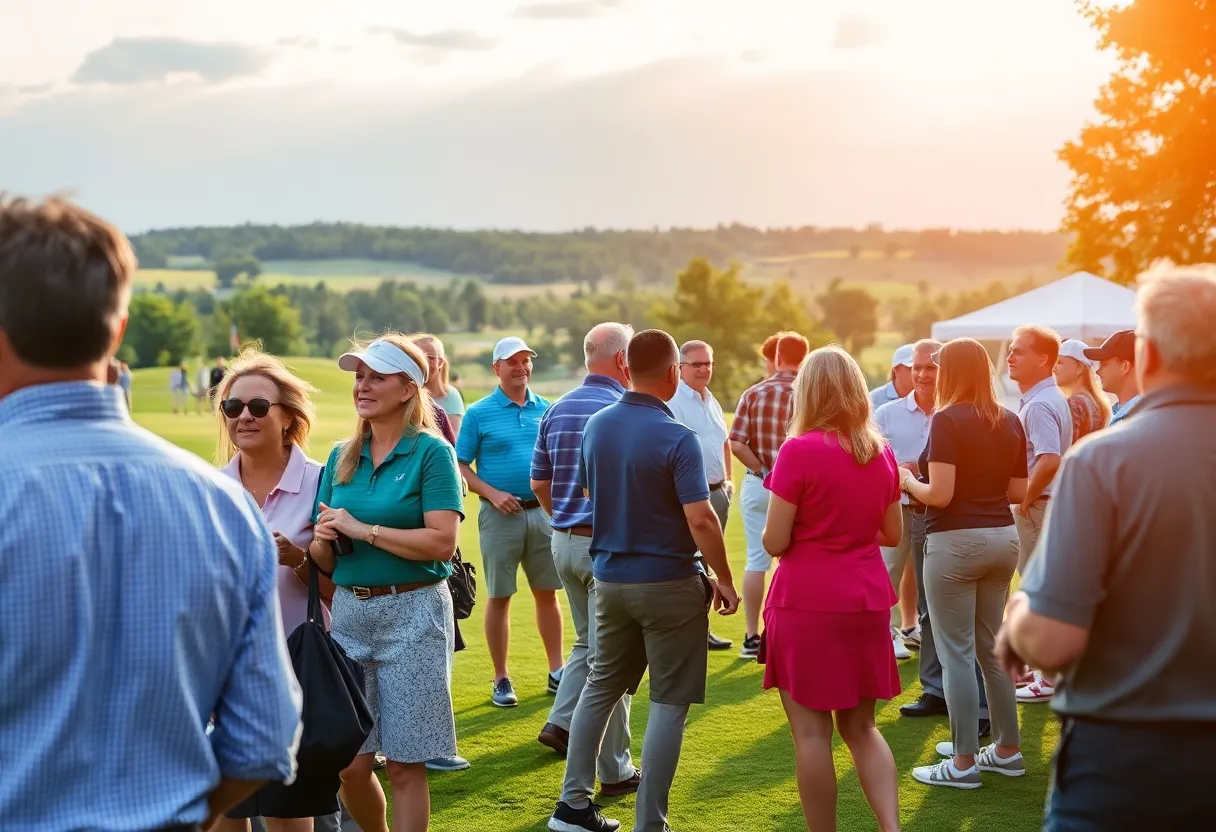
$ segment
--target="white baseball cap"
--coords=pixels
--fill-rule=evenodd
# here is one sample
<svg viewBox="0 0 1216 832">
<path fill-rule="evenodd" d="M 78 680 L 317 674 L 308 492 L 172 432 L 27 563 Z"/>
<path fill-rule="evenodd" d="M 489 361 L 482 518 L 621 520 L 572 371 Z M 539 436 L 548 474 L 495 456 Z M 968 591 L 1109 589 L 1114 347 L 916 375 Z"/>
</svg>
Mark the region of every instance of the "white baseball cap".
<svg viewBox="0 0 1216 832">
<path fill-rule="evenodd" d="M 1088 348 L 1085 343 L 1077 339 L 1067 339 L 1062 342 L 1059 352 L 1059 356 L 1072 358 L 1084 365 L 1096 369 L 1098 363 L 1086 357 L 1085 352 Z"/>
<path fill-rule="evenodd" d="M 895 350 L 892 359 L 892 369 L 899 366 L 912 367 L 914 362 L 914 344 L 905 344 Z"/>
<path fill-rule="evenodd" d="M 530 349 L 523 339 L 515 336 L 509 336 L 498 341 L 493 350 L 493 362 L 506 359 L 521 352 L 526 352 L 534 357 L 538 354 Z"/>
<path fill-rule="evenodd" d="M 346 353 L 339 358 L 338 363 L 339 368 L 348 372 L 354 372 L 361 362 L 375 372 L 384 375 L 405 374 L 419 386 L 425 384 L 426 374 L 422 369 L 406 352 L 396 345 L 384 339 L 377 339 L 362 350 L 357 350 Z"/>
</svg>

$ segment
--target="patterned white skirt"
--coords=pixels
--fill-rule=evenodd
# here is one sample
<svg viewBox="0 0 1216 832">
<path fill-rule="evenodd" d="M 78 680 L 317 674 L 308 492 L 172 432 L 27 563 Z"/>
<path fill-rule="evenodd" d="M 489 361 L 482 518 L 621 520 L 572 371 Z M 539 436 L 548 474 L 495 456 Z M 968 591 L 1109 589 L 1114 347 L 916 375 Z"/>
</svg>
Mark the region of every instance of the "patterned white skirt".
<svg viewBox="0 0 1216 832">
<path fill-rule="evenodd" d="M 348 589 L 337 588 L 333 598 L 331 635 L 350 657 L 361 663 L 365 673 L 367 698 L 376 723 L 360 753 L 382 753 L 389 761 L 417 763 L 457 754 L 457 747 L 451 693 L 454 623 L 452 602 L 446 580 L 432 586 L 401 594 L 356 600 Z"/>
</svg>

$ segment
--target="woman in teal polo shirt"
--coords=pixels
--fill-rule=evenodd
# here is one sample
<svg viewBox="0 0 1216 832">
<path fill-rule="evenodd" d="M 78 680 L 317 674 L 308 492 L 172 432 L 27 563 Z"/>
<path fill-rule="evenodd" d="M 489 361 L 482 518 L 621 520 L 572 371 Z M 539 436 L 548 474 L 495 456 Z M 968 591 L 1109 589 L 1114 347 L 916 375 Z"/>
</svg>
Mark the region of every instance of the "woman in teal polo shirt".
<svg viewBox="0 0 1216 832">
<path fill-rule="evenodd" d="M 333 572 L 332 636 L 350 656 L 364 664 L 368 700 L 376 720 L 375 728 L 351 766 L 343 774 L 342 800 L 362 830 L 385 830 L 385 795 L 372 769 L 377 751 L 387 757 L 396 829 L 425 830 L 429 821 L 430 801 L 424 763 L 457 753 L 450 687 L 454 633 L 452 602 L 447 585 L 463 512 L 460 483 L 453 447 L 438 435 L 431 400 L 426 390 L 427 364 L 424 353 L 404 336 L 393 332 L 341 358 L 338 366 L 355 374 L 353 397 L 359 421 L 354 435 L 331 452 L 319 489 L 315 533 L 309 553 L 321 569 Z M 340 534 L 352 540 L 352 554 L 337 557 L 334 543 Z"/>
</svg>

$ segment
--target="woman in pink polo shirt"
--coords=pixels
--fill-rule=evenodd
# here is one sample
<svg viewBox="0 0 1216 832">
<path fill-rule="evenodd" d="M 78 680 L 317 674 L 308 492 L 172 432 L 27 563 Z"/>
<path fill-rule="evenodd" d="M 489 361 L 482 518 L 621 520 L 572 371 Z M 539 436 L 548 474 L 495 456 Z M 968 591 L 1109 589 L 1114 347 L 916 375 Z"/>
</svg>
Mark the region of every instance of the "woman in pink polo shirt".
<svg viewBox="0 0 1216 832">
<path fill-rule="evenodd" d="M 307 457 L 305 450 L 315 411 L 309 395 L 315 389 L 291 373 L 279 358 L 248 348 L 230 367 L 217 390 L 221 428 L 216 457 L 224 472 L 241 483 L 260 507 L 278 545 L 279 565 L 277 586 L 284 634 L 289 636 L 307 617 L 309 564 L 305 551 L 313 536 L 313 510 L 323 466 Z M 302 832 L 313 829 L 314 816 L 331 818 L 337 810 L 337 778 L 312 779 L 303 767 L 292 786 L 272 782 L 230 811 L 215 829 L 230 832 L 248 829 L 248 817 L 265 817 L 270 832 Z M 332 584 L 321 574 L 322 596 L 332 598 Z M 323 603 L 322 608 L 327 627 L 330 614 Z"/>
<path fill-rule="evenodd" d="M 882 831 L 899 829 L 897 773 L 891 750 L 874 725 L 876 701 L 892 699 L 900 693 L 900 680 L 890 642 L 889 616 L 896 599 L 878 547 L 897 545 L 903 532 L 897 461 L 871 420 L 871 405 L 861 368 L 842 348 L 831 346 L 813 351 L 802 364 L 794 383 L 790 437 L 782 446 L 765 484 L 771 495 L 762 542 L 767 553 L 779 559 L 765 608 L 762 659 L 765 665 L 764 687 L 779 689 L 795 743 L 797 781 L 805 818 L 810 829 L 835 829 L 836 785 L 832 748 L 833 723 L 852 754 L 859 779 Z"/>
</svg>

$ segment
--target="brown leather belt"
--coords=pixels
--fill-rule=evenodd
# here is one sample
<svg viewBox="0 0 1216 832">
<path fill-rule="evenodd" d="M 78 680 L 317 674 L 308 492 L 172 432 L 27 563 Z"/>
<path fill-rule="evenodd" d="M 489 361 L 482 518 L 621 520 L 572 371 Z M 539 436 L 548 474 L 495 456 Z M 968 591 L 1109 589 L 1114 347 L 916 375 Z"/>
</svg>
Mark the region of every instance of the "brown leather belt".
<svg viewBox="0 0 1216 832">
<path fill-rule="evenodd" d="M 566 532 L 571 535 L 583 537 L 592 537 L 592 526 L 588 525 L 577 525 L 562 529 L 557 529 L 557 531 Z"/>
<path fill-rule="evenodd" d="M 357 586 L 344 587 L 358 600 L 365 600 L 386 595 L 401 594 L 428 587 L 433 586 L 436 582 L 415 582 L 388 586 L 371 587 Z"/>
<path fill-rule="evenodd" d="M 540 501 L 536 499 L 528 499 L 516 498 L 520 506 L 521 510 L 529 510 L 542 507 Z M 480 497 L 479 500 L 488 504 L 492 503 L 484 497 Z"/>
<path fill-rule="evenodd" d="M 725 480 L 709 485 L 709 491 L 714 492 L 722 489 L 725 485 Z"/>
</svg>

